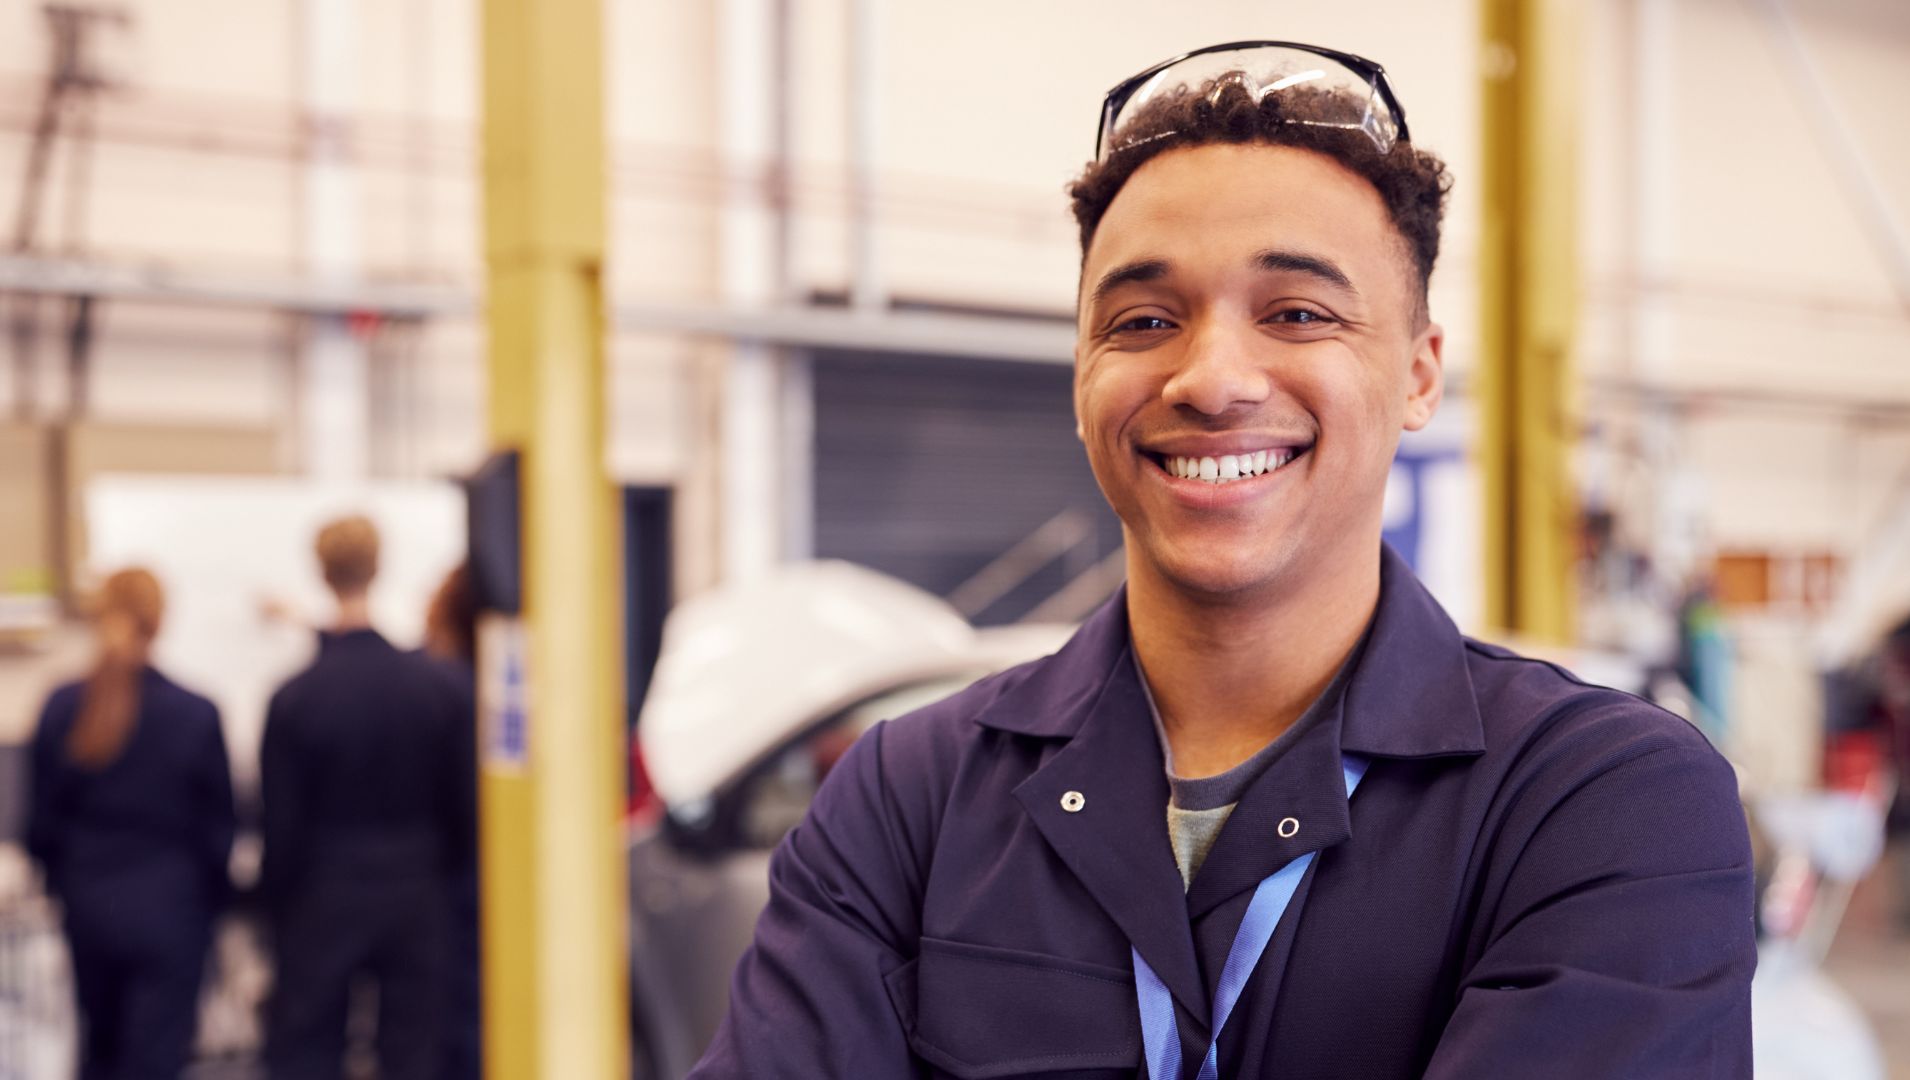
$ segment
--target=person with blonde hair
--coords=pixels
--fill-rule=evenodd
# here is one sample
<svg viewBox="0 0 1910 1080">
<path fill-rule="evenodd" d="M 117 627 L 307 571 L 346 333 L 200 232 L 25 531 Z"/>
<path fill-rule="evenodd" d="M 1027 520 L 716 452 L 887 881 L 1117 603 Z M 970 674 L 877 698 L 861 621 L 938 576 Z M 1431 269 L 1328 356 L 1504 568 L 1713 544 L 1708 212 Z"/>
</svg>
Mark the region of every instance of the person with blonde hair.
<svg viewBox="0 0 1910 1080">
<path fill-rule="evenodd" d="M 110 575 L 99 592 L 96 615 L 97 657 L 88 677 L 55 690 L 45 705 L 34 739 L 28 845 L 62 907 L 83 1028 L 81 1080 L 177 1077 L 188 1061 L 197 1026 L 198 993 L 215 918 L 229 895 L 227 864 L 236 825 L 227 753 L 218 713 L 212 702 L 173 683 L 151 665 L 151 650 L 164 614 L 164 590 L 150 571 L 129 568 Z"/>
<path fill-rule="evenodd" d="M 260 888 L 272 926 L 276 981 L 267 1017 L 267 1063 L 273 1080 L 335 1080 L 342 1073 L 354 986 L 376 986 L 378 1075 L 384 1080 L 437 1076 L 450 923 L 450 889 L 470 860 L 473 768 L 467 743 L 468 700 L 432 658 L 396 649 L 372 625 L 369 592 L 378 570 L 381 541 L 371 520 L 353 515 L 322 527 L 314 545 L 320 572 L 336 599 L 336 618 L 320 636 L 315 660 L 275 692 L 268 709 L 261 754 L 264 851 Z"/>
</svg>

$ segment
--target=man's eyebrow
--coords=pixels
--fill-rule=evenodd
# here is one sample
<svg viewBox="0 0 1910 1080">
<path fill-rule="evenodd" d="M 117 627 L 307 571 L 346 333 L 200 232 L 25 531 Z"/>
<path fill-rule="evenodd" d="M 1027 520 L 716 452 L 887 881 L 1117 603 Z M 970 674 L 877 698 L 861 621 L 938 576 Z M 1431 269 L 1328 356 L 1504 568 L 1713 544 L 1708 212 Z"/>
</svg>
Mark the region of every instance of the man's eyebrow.
<svg viewBox="0 0 1910 1080">
<path fill-rule="evenodd" d="M 1347 274 L 1330 260 L 1320 256 L 1280 249 L 1269 249 L 1258 252 L 1253 261 L 1256 267 L 1262 271 L 1299 273 L 1310 276 L 1357 296 L 1359 292 Z"/>
<path fill-rule="evenodd" d="M 1155 281 L 1167 275 L 1171 268 L 1165 259 L 1151 258 L 1131 262 L 1117 267 L 1101 277 L 1090 294 L 1090 304 L 1097 303 L 1104 299 L 1108 294 L 1125 285 Z"/>
</svg>

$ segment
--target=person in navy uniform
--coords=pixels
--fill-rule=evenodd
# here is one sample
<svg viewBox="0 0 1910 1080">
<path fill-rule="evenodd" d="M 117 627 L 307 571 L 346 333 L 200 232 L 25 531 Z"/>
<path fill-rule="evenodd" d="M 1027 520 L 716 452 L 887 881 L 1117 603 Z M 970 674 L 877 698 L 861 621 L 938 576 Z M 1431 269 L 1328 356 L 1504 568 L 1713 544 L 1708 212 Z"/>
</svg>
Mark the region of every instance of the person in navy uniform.
<svg viewBox="0 0 1910 1080">
<path fill-rule="evenodd" d="M 149 571 L 129 568 L 109 576 L 99 592 L 97 618 L 98 658 L 85 680 L 57 688 L 46 703 L 32 743 L 28 843 L 61 907 L 81 1020 L 81 1080 L 177 1078 L 189 1060 L 197 1028 L 200 985 L 215 920 L 229 897 L 228 861 L 235 831 L 235 809 L 226 749 L 218 712 L 210 701 L 175 684 L 151 666 L 151 651 L 165 611 L 163 588 Z"/>
<path fill-rule="evenodd" d="M 394 648 L 370 623 L 369 590 L 378 570 L 379 536 L 370 520 L 356 516 L 333 521 L 318 533 L 316 549 L 323 577 L 337 599 L 338 616 L 310 666 L 277 690 L 270 703 L 260 752 L 264 847 L 260 887 L 273 932 L 275 983 L 267 1014 L 267 1063 L 273 1080 L 336 1080 L 344 1068 L 347 1026 L 355 986 L 376 986 L 376 1045 L 380 1080 L 411 1080 L 438 1075 L 450 944 L 452 887 L 470 859 L 473 765 L 465 709 L 469 699 L 432 658 Z"/>
<path fill-rule="evenodd" d="M 1443 334 L 1426 307 L 1449 176 L 1440 160 L 1414 143 L 1379 65 L 1330 49 L 1253 41 L 1181 56 L 1120 85 L 1105 101 L 1097 156 L 1071 190 L 1083 248 L 1074 388 L 1079 433 L 1100 486 L 1125 526 L 1127 585 L 1060 650 L 864 735 L 772 858 L 770 900 L 733 978 L 729 1011 L 694 1078 L 848 1077 L 1722 1078 L 1750 1076 L 1750 983 L 1755 962 L 1750 846 L 1732 769 L 1691 725 L 1638 699 L 1464 636 L 1381 538 L 1382 495 L 1400 433 L 1425 426 L 1441 401 Z"/>
<path fill-rule="evenodd" d="M 449 900 L 452 914 L 439 1080 L 482 1080 L 480 881 L 478 877 L 476 787 L 474 782 L 466 791 L 473 804 L 466 809 L 465 826 L 473 831 L 463 840 L 472 855 L 452 881 Z M 460 757 L 475 766 L 476 728 L 476 675 L 477 595 L 469 562 L 461 562 L 442 580 L 427 609 L 424 644 L 419 654 L 437 664 L 457 702 L 460 725 Z"/>
</svg>

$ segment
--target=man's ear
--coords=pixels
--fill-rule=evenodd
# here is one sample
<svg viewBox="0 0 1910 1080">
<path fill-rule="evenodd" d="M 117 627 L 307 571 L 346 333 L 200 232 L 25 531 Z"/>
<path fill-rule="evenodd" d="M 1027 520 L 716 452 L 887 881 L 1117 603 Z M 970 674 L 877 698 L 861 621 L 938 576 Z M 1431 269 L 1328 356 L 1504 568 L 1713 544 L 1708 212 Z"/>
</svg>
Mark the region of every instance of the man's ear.
<svg viewBox="0 0 1910 1080">
<path fill-rule="evenodd" d="M 1414 342 L 1407 383 L 1408 391 L 1403 427 L 1411 432 L 1421 430 L 1430 422 L 1443 398 L 1443 329 L 1438 323 L 1429 323 L 1420 332 Z"/>
</svg>

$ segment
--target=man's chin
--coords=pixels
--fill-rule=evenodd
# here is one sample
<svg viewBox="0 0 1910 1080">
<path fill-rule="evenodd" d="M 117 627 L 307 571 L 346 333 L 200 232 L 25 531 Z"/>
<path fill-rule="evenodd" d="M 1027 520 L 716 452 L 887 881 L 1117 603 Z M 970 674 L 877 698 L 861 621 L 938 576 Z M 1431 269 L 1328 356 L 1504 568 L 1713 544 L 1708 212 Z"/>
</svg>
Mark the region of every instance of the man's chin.
<svg viewBox="0 0 1910 1080">
<path fill-rule="evenodd" d="M 1200 548 L 1164 551 L 1152 560 L 1162 583 L 1188 598 L 1213 603 L 1234 603 L 1262 598 L 1278 588 L 1294 572 L 1296 561 L 1285 545 L 1263 543 L 1250 550 L 1230 549 L 1216 550 L 1209 544 Z"/>
</svg>

